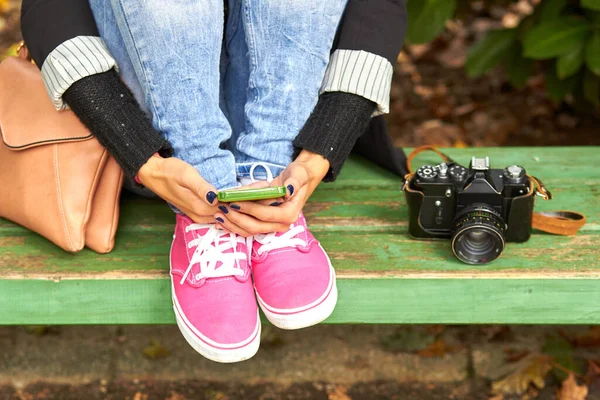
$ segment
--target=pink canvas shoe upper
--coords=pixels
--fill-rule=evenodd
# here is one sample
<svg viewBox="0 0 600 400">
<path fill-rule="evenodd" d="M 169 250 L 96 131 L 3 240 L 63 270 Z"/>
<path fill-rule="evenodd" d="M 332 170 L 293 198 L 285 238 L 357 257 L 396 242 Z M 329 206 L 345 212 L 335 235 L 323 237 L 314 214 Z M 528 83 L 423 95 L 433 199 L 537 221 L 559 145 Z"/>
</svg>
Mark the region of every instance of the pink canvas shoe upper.
<svg viewBox="0 0 600 400">
<path fill-rule="evenodd" d="M 301 214 L 297 222 L 291 225 L 289 230 L 284 233 L 273 233 L 255 236 L 252 251 L 252 266 L 255 286 L 259 300 L 263 307 L 267 307 L 270 312 L 284 314 L 291 314 L 309 309 L 318 306 L 331 292 L 335 278 L 328 257 L 318 242 L 308 230 L 304 216 Z"/>
<path fill-rule="evenodd" d="M 175 311 L 188 329 L 206 345 L 219 349 L 233 349 L 243 347 L 255 339 L 260 330 L 256 300 L 253 290 L 248 262 L 248 244 L 245 238 L 217 229 L 212 225 L 196 225 L 188 216 L 177 214 L 173 245 L 171 251 L 171 268 L 173 299 Z"/>
</svg>

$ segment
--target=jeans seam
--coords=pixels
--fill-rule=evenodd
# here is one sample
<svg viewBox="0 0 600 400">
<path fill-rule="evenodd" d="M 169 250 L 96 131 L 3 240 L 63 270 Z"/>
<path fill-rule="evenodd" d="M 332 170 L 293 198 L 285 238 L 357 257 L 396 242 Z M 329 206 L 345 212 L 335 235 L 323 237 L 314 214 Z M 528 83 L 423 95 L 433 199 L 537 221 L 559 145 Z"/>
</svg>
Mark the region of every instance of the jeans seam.
<svg viewBox="0 0 600 400">
<path fill-rule="evenodd" d="M 250 65 L 248 85 L 255 97 L 255 100 L 258 98 L 260 93 L 254 79 L 254 75 L 257 69 L 256 60 L 257 59 L 255 42 L 256 43 L 255 33 L 251 21 L 249 0 L 243 0 L 244 20 L 244 25 L 246 36 L 246 41 L 248 49 L 248 56 Z M 236 148 L 242 147 L 238 145 L 240 144 L 248 134 L 248 129 L 251 124 L 247 117 L 250 111 L 254 106 L 256 102 L 247 98 L 244 110 L 244 115 L 245 129 L 239 137 L 236 144 Z"/>
<path fill-rule="evenodd" d="M 136 56 L 136 61 L 130 56 L 132 63 L 137 62 L 144 78 L 144 85 L 141 86 L 146 88 L 145 94 L 150 100 L 152 110 L 152 114 L 156 120 L 156 125 L 159 131 L 162 131 L 161 126 L 162 126 L 159 108 L 160 108 L 156 103 L 152 89 L 151 80 L 148 76 L 147 66 L 145 66 L 139 51 L 137 42 L 133 36 L 132 28 L 127 16 L 123 2 L 123 0 L 118 0 L 122 18 L 127 27 L 134 51 Z"/>
</svg>

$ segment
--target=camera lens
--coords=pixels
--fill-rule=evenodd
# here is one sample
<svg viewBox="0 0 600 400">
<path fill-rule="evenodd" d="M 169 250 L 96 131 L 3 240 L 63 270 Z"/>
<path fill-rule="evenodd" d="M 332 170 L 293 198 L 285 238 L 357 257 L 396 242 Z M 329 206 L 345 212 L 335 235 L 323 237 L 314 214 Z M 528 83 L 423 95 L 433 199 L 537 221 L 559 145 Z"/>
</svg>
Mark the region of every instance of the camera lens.
<svg viewBox="0 0 600 400">
<path fill-rule="evenodd" d="M 452 239 L 452 248 L 455 255 L 462 261 L 469 264 L 484 264 L 493 261 L 503 252 L 505 241 L 504 233 L 505 229 L 505 224 L 500 214 L 490 206 L 483 204 L 474 204 L 463 209 L 456 217 L 456 227 Z"/>
</svg>

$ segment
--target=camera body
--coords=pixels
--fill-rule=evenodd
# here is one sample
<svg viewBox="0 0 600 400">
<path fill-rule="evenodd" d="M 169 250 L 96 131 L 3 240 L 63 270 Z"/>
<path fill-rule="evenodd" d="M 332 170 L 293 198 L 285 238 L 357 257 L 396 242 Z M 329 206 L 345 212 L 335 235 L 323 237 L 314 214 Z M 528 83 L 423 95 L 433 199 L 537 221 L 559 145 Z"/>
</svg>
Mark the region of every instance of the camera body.
<svg viewBox="0 0 600 400">
<path fill-rule="evenodd" d="M 533 187 L 524 169 L 516 164 L 502 169 L 490 169 L 489 157 L 481 158 L 473 157 L 468 169 L 455 163 L 421 166 L 405 185 L 405 192 L 409 210 L 409 233 L 412 238 L 425 240 L 452 239 L 453 250 L 459 259 L 470 264 L 482 264 L 497 258 L 503 250 L 505 242 L 526 242 L 531 234 L 533 210 L 535 197 Z M 464 253 L 473 253 L 468 258 Z"/>
</svg>

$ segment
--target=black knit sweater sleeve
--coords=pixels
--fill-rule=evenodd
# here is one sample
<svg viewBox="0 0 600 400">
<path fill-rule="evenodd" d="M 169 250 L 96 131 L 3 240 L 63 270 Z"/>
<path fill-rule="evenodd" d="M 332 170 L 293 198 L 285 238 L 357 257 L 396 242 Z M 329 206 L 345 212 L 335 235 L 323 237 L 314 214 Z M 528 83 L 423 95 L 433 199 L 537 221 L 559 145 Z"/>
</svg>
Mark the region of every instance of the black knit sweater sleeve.
<svg viewBox="0 0 600 400">
<path fill-rule="evenodd" d="M 76 115 L 116 160 L 129 177 L 134 177 L 138 171 L 148 160 L 153 154 L 158 152 L 162 157 L 169 157 L 173 154 L 170 144 L 153 127 L 150 120 L 142 110 L 131 92 L 121 80 L 115 69 L 109 71 L 84 78 L 76 82 L 64 93 L 63 98 Z"/>
<path fill-rule="evenodd" d="M 368 128 L 372 114 L 376 108 L 376 104 L 368 99 L 354 94 L 342 92 L 329 92 L 321 95 L 315 108 L 308 120 L 294 141 L 296 156 L 303 148 L 321 155 L 329 161 L 331 168 L 323 180 L 327 182 L 335 180 L 358 139 Z"/>
</svg>

